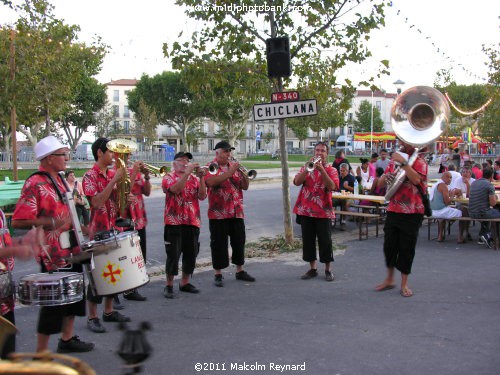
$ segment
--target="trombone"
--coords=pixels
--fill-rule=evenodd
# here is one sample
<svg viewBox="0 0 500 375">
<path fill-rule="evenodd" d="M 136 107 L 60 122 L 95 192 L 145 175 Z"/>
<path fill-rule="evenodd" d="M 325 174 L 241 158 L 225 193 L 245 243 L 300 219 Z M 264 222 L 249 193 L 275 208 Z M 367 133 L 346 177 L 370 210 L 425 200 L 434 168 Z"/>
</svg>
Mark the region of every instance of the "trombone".
<svg viewBox="0 0 500 375">
<path fill-rule="evenodd" d="M 317 157 L 315 157 L 312 161 L 308 162 L 306 168 L 308 172 L 313 172 L 314 169 L 316 164 L 321 161 L 321 157 L 319 156 Z"/>
<path fill-rule="evenodd" d="M 164 177 L 167 172 L 167 166 L 157 167 L 143 162 L 142 164 L 141 171 L 147 170 L 152 174 L 158 177 Z"/>
<path fill-rule="evenodd" d="M 241 163 L 238 169 L 245 177 L 251 180 L 255 179 L 257 175 L 257 171 L 255 170 L 247 170 Z M 237 159 L 233 158 L 229 159 L 233 162 L 239 162 Z"/>
</svg>

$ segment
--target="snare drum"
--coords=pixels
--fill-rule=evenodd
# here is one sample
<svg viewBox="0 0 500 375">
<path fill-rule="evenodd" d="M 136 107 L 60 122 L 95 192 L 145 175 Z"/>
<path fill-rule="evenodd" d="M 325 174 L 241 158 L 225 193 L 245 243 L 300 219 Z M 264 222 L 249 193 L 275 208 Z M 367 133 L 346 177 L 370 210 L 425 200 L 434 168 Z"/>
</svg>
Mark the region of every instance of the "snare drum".
<svg viewBox="0 0 500 375">
<path fill-rule="evenodd" d="M 98 296 L 105 296 L 120 293 L 129 290 L 137 288 L 149 282 L 149 278 L 147 272 L 145 263 L 140 246 L 140 238 L 137 231 L 118 233 L 110 238 L 92 243 L 91 248 L 87 251 L 92 253 L 92 257 L 90 275 L 89 279 L 92 287 Z"/>
<path fill-rule="evenodd" d="M 20 302 L 25 305 L 46 306 L 55 306 L 68 304 L 77 302 L 83 299 L 84 285 L 83 274 L 72 272 L 56 272 L 54 273 L 45 273 L 33 274 L 22 277 L 19 282 L 18 289 L 18 297 Z"/>
</svg>

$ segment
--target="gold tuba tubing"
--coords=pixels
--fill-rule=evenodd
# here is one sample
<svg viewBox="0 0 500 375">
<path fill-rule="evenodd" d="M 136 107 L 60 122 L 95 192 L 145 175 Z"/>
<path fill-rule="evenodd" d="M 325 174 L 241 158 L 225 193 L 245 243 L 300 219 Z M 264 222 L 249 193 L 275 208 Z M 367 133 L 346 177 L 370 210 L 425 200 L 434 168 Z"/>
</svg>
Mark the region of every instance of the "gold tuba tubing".
<svg viewBox="0 0 500 375">
<path fill-rule="evenodd" d="M 393 130 L 398 138 L 406 143 L 415 147 L 415 152 L 408 158 L 408 165 L 412 166 L 418 156 L 419 149 L 432 142 L 440 136 L 446 128 L 448 124 L 450 115 L 450 108 L 444 95 L 434 88 L 426 86 L 415 86 L 405 91 L 397 97 L 393 104 L 391 111 L 391 122 Z M 391 179 L 387 186 L 385 200 L 389 201 L 404 181 L 406 177 L 406 172 L 398 166 L 395 171 L 395 177 Z"/>
</svg>

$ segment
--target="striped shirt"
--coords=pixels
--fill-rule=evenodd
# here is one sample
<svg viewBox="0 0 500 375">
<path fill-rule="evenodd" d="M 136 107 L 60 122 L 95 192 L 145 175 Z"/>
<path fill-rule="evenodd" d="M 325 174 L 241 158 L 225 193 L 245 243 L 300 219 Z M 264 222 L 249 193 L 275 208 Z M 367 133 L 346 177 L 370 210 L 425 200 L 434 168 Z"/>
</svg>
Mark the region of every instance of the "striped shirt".
<svg viewBox="0 0 500 375">
<path fill-rule="evenodd" d="M 469 202 L 469 214 L 471 218 L 481 218 L 484 213 L 490 209 L 489 196 L 495 195 L 495 191 L 493 186 L 489 180 L 482 178 L 473 182 L 470 187 Z"/>
</svg>

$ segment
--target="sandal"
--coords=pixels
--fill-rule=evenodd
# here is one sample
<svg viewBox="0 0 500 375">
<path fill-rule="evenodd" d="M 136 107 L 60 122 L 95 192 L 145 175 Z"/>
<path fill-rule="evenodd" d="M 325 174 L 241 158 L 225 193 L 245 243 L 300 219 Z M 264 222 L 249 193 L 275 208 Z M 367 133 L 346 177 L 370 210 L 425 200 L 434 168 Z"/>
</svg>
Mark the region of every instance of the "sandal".
<svg viewBox="0 0 500 375">
<path fill-rule="evenodd" d="M 400 295 L 403 297 L 411 297 L 413 296 L 413 292 L 408 288 L 406 287 L 400 290 Z"/>
</svg>

